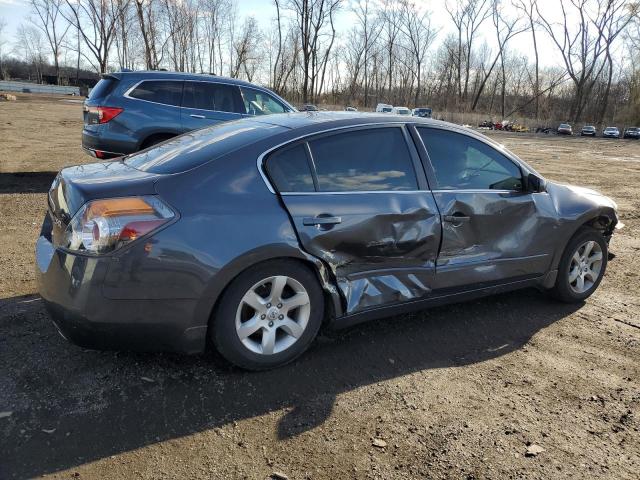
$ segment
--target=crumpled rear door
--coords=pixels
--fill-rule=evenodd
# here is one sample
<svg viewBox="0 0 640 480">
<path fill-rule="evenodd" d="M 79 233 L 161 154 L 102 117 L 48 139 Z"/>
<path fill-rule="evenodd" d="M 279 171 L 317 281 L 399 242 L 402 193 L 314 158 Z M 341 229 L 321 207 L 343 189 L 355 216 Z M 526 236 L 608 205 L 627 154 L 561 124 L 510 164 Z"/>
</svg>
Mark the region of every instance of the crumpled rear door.
<svg viewBox="0 0 640 480">
<path fill-rule="evenodd" d="M 302 195 L 288 194 L 283 196 L 283 200 L 292 218 L 303 248 L 309 253 L 325 261 L 334 273 L 347 304 L 346 313 L 353 313 L 369 308 L 423 298 L 430 293 L 434 280 L 435 266 L 440 240 L 440 224 L 439 215 L 430 192 L 397 193 L 393 192 Z"/>
</svg>

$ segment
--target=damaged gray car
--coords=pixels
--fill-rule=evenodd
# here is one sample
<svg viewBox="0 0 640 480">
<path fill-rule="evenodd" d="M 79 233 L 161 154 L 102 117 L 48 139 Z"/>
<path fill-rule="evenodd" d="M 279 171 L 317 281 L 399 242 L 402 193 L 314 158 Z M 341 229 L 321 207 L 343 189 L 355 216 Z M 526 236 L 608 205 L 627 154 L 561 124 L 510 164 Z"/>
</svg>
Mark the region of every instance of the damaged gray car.
<svg viewBox="0 0 640 480">
<path fill-rule="evenodd" d="M 404 119 L 375 114 L 309 112 L 245 119 L 191 132 L 120 160 L 62 169 L 49 192 L 48 210 L 36 248 L 39 290 L 59 331 L 71 341 L 85 347 L 145 350 L 168 350 L 196 354 L 211 345 L 232 363 L 251 370 L 279 366 L 296 358 L 308 348 L 324 323 L 343 328 L 370 319 L 526 287 L 537 287 L 566 302 L 582 302 L 596 290 L 604 275 L 608 258 L 608 243 L 618 223 L 615 202 L 595 191 L 546 181 L 533 168 L 496 143 L 466 128 L 414 117 Z"/>
</svg>

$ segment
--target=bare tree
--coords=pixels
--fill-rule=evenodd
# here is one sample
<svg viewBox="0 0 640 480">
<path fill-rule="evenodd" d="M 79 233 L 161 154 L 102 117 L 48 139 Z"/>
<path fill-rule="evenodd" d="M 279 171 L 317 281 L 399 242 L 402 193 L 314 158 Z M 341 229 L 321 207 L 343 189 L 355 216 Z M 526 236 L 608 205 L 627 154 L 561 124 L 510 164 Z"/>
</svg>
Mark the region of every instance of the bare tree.
<svg viewBox="0 0 640 480">
<path fill-rule="evenodd" d="M 45 64 L 45 42 L 39 30 L 35 27 L 22 24 L 18 27 L 17 36 L 16 51 L 24 58 L 34 66 L 36 77 L 36 82 L 42 83 L 43 68 Z"/>
<path fill-rule="evenodd" d="M 472 103 L 471 110 L 475 110 L 477 106 L 486 84 L 499 60 L 503 60 L 507 42 L 516 35 L 524 31 L 520 23 L 521 18 L 517 17 L 510 19 L 506 18 L 502 12 L 502 6 L 500 0 L 494 0 L 491 7 L 492 17 L 497 43 L 497 51 L 493 61 L 487 70 L 485 69 Z M 502 100 L 502 113 L 505 111 L 504 100 L 506 86 L 504 80 L 504 69 L 503 67 Z"/>
<path fill-rule="evenodd" d="M 61 10 L 65 3 L 65 0 L 30 0 L 31 11 L 35 14 L 36 18 L 30 20 L 37 28 L 43 32 L 48 42 L 53 59 L 56 77 L 56 83 L 60 85 L 60 71 L 59 60 L 61 53 L 60 49 L 65 37 L 71 26 L 70 22 L 66 22 L 61 14 Z"/>
<path fill-rule="evenodd" d="M 6 20 L 2 17 L 0 17 L 0 78 L 6 79 L 6 73 L 3 67 L 4 47 L 7 44 L 4 34 L 7 25 Z"/>
<path fill-rule="evenodd" d="M 638 3 L 625 0 L 570 0 L 566 2 L 559 2 L 562 15 L 562 22 L 558 24 L 550 20 L 542 14 L 537 4 L 536 9 L 540 23 L 554 43 L 562 57 L 565 67 L 574 85 L 575 95 L 571 105 L 570 116 L 574 122 L 579 120 L 597 78 L 607 63 L 602 57 L 608 55 L 611 45 L 638 12 Z M 574 19 L 579 19 L 574 26 Z"/>
<path fill-rule="evenodd" d="M 354 5 L 353 10 L 358 20 L 358 27 L 354 35 L 360 35 L 362 48 L 361 53 L 363 73 L 364 93 L 364 98 L 363 103 L 366 108 L 368 105 L 369 93 L 371 80 L 369 76 L 370 68 L 370 63 L 372 51 L 380 33 L 379 22 L 379 18 L 374 15 L 373 9 L 370 0 L 360 0 Z"/>
<path fill-rule="evenodd" d="M 240 35 L 235 41 L 233 45 L 235 56 L 234 64 L 232 68 L 232 77 L 239 77 L 243 72 L 248 81 L 252 81 L 256 71 L 259 58 L 258 51 L 258 46 L 261 41 L 261 35 L 255 17 L 251 16 L 246 18 L 241 30 Z"/>
<path fill-rule="evenodd" d="M 109 55 L 112 43 L 114 39 L 118 17 L 121 9 L 128 5 L 128 0 L 118 3 L 112 1 L 102 0 L 65 0 L 71 14 L 64 14 L 66 19 L 79 31 L 85 45 L 89 51 L 90 55 L 83 54 L 99 73 L 103 73 L 107 71 Z"/>
<path fill-rule="evenodd" d="M 458 0 L 455 7 L 451 6 L 448 1 L 445 4 L 446 9 L 456 28 L 457 42 L 456 62 L 457 68 L 457 83 L 459 100 L 464 102 L 467 98 L 470 75 L 472 64 L 472 54 L 474 46 L 474 42 L 477 37 L 480 28 L 488 18 L 492 17 L 491 0 Z"/>
<path fill-rule="evenodd" d="M 330 52 L 335 40 L 336 32 L 334 18 L 341 5 L 342 0 L 287 0 L 287 7 L 294 12 L 297 26 L 300 36 L 302 58 L 303 78 L 302 94 L 303 102 L 314 101 L 316 95 L 322 88 Z M 323 41 L 325 37 L 329 37 L 329 44 L 323 47 Z M 328 28 L 331 33 L 326 33 Z"/>
<path fill-rule="evenodd" d="M 394 74 L 396 55 L 396 51 L 398 47 L 398 38 L 400 34 L 400 23 L 399 13 L 394 0 L 384 0 L 383 6 L 380 13 L 383 28 L 384 48 L 386 56 L 387 79 L 388 97 L 388 101 L 392 101 L 392 94 Z"/>
<path fill-rule="evenodd" d="M 537 19 L 536 15 L 537 7 L 537 0 L 518 0 L 514 2 L 514 6 L 522 11 L 529 23 L 529 27 L 532 37 L 534 56 L 535 75 L 533 85 L 533 93 L 535 113 L 535 119 L 537 120 L 539 116 L 540 102 L 540 78 L 539 57 L 537 33 Z"/>
<path fill-rule="evenodd" d="M 402 0 L 400 4 L 401 14 L 401 29 L 407 41 L 407 50 L 412 57 L 412 62 L 413 66 L 412 70 L 416 80 L 416 86 L 414 100 L 414 105 L 418 106 L 420 96 L 422 92 L 422 72 L 426 55 L 429 48 L 435 37 L 436 31 L 432 28 L 430 20 L 431 12 L 425 10 L 421 12 L 416 8 L 415 4 L 407 0 Z"/>
</svg>

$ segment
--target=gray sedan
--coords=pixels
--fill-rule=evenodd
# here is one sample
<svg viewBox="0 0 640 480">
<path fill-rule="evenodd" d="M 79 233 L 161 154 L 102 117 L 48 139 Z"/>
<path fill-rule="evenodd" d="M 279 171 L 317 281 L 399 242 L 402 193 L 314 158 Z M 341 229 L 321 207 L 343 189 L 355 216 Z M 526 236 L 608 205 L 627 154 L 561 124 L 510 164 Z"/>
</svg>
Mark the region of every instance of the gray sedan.
<svg viewBox="0 0 640 480">
<path fill-rule="evenodd" d="M 489 139 L 464 127 L 413 117 L 404 118 L 374 114 L 314 112 L 245 119 L 191 132 L 121 160 L 66 168 L 59 173 L 48 195 L 48 210 L 35 251 L 40 291 L 56 326 L 67 339 L 85 347 L 202 352 L 210 344 L 233 364 L 249 369 L 267 369 L 293 360 L 309 347 L 323 324 L 342 328 L 366 320 L 526 287 L 537 287 L 566 302 L 581 302 L 592 294 L 602 280 L 608 261 L 608 243 L 618 223 L 615 202 L 595 191 L 548 181 L 522 160 Z"/>
</svg>

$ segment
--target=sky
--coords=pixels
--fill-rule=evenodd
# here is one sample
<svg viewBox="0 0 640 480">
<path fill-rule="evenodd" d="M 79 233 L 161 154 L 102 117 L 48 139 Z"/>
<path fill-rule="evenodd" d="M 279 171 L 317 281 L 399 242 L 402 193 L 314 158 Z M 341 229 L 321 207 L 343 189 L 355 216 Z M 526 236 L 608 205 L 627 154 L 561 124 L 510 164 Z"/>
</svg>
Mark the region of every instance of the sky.
<svg viewBox="0 0 640 480">
<path fill-rule="evenodd" d="M 27 23 L 30 14 L 30 10 L 26 0 L 0 0 L 0 16 L 6 20 L 8 26 L 5 40 L 13 43 L 18 28 L 21 23 Z M 275 8 L 272 0 L 236 0 L 239 18 L 249 15 L 254 15 L 263 29 L 269 28 L 275 15 Z M 443 39 L 451 29 L 451 22 L 446 11 L 444 0 L 414 0 L 419 7 L 430 10 L 432 24 L 440 29 L 436 42 Z M 551 40 L 545 35 L 540 34 L 538 39 L 541 63 L 542 66 L 562 65 L 562 60 Z M 533 53 L 533 46 L 530 33 L 525 31 L 509 43 L 508 48 L 524 55 Z M 346 6 L 340 13 L 337 23 L 338 31 L 345 34 L 351 27 L 356 15 Z M 554 19 L 558 19 L 559 13 L 558 2 L 568 0 L 538 0 L 540 8 L 544 15 Z M 488 38 L 493 38 L 493 25 L 489 19 L 481 33 Z M 505 0 L 505 5 L 510 5 L 510 0 Z M 346 0 L 347 5 L 353 0 Z"/>
</svg>

